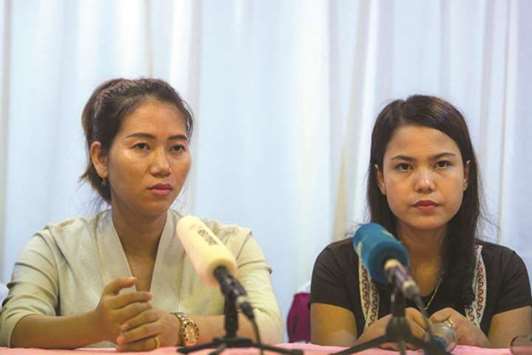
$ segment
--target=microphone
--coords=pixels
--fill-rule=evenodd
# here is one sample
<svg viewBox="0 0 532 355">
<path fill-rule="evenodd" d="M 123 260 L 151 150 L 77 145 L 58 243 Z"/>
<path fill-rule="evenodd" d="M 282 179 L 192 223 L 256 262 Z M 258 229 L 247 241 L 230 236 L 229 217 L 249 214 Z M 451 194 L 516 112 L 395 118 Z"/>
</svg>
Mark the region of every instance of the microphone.
<svg viewBox="0 0 532 355">
<path fill-rule="evenodd" d="M 408 272 L 407 267 L 409 263 L 408 252 L 401 242 L 396 239 L 385 229 L 380 225 L 375 223 L 361 224 L 353 235 L 352 240 L 353 247 L 358 256 L 368 271 L 372 279 L 383 284 L 388 283 L 392 284 L 403 293 L 405 297 L 418 301 L 420 300 L 419 288 Z"/>
<path fill-rule="evenodd" d="M 205 224 L 199 218 L 192 216 L 185 216 L 180 219 L 177 224 L 177 235 L 183 246 L 183 247 L 199 277 L 207 285 L 213 287 L 220 286 L 221 291 L 225 296 L 234 298 L 237 305 L 248 319 L 253 320 L 254 318 L 253 308 L 247 298 L 247 293 L 244 288 L 234 276 L 237 272 L 237 266 L 236 261 L 233 255 Z"/>
</svg>

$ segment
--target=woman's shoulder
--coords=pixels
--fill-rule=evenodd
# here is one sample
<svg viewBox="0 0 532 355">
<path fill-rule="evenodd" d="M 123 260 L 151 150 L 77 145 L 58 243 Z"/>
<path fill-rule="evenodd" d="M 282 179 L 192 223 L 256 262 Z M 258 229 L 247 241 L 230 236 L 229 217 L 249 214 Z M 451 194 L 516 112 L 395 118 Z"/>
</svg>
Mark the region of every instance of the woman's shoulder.
<svg viewBox="0 0 532 355">
<path fill-rule="evenodd" d="M 80 255 L 80 251 L 87 255 L 95 248 L 95 238 L 98 222 L 103 215 L 101 213 L 90 217 L 79 217 L 69 218 L 59 222 L 46 224 L 42 229 L 34 233 L 25 245 L 24 249 L 19 258 L 26 261 L 35 260 L 35 253 L 45 258 L 49 258 L 54 255 L 59 258 L 65 258 L 69 255 L 79 260 Z"/>
<path fill-rule="evenodd" d="M 358 259 L 355 253 L 352 245 L 351 238 L 346 238 L 336 241 L 332 242 L 325 247 L 318 256 L 316 260 L 316 264 L 324 264 L 328 265 L 332 263 L 345 267 L 352 268 L 353 265 L 356 265 Z"/>
<path fill-rule="evenodd" d="M 233 238 L 245 238 L 250 237 L 252 233 L 251 229 L 235 224 L 230 224 L 224 223 L 218 220 L 212 219 L 201 219 L 206 224 L 208 228 L 212 230 L 215 235 L 222 240 Z"/>
<path fill-rule="evenodd" d="M 81 216 L 69 218 L 59 222 L 46 224 L 40 231 L 36 232 L 34 236 L 58 243 L 73 242 L 78 243 L 80 238 L 94 236 L 98 227 L 98 223 L 108 217 L 108 211 L 104 211 L 95 215 L 89 216 Z"/>
<path fill-rule="evenodd" d="M 483 240 L 478 240 L 477 244 L 482 247 L 482 256 L 483 260 L 487 267 L 504 271 L 504 269 L 512 269 L 519 268 L 524 265 L 522 258 L 512 249 L 506 246 Z"/>
<path fill-rule="evenodd" d="M 354 250 L 352 244 L 352 239 L 347 237 L 346 238 L 332 242 L 325 247 L 322 253 L 330 253 L 334 255 L 340 255 L 342 256 L 346 254 L 353 254 Z"/>
<path fill-rule="evenodd" d="M 483 241 L 478 244 L 482 246 L 482 259 L 485 265 L 486 272 L 487 292 L 488 302 L 492 302 L 496 308 L 495 313 L 498 313 L 525 306 L 530 305 L 531 303 L 530 283 L 526 266 L 523 260 L 515 251 L 508 247 L 490 242 Z"/>
<path fill-rule="evenodd" d="M 492 242 L 484 240 L 477 240 L 477 244 L 482 247 L 482 255 L 485 257 L 494 258 L 498 259 L 503 258 L 513 257 L 518 254 L 512 249 L 506 246 Z"/>
</svg>

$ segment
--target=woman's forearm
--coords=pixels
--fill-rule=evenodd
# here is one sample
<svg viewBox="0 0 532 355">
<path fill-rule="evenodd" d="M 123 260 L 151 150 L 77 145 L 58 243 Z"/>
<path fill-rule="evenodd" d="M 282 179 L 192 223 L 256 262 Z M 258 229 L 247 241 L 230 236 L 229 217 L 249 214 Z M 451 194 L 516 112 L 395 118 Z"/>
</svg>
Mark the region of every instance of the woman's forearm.
<svg viewBox="0 0 532 355">
<path fill-rule="evenodd" d="M 11 347 L 24 347 L 53 348 L 59 349 L 60 348 L 69 349 L 81 347 L 105 340 L 105 334 L 101 334 L 101 330 L 97 325 L 95 312 L 93 311 L 79 315 L 71 316 L 53 316 L 31 315 L 22 318 L 17 324 L 12 332 L 10 344 Z"/>
</svg>

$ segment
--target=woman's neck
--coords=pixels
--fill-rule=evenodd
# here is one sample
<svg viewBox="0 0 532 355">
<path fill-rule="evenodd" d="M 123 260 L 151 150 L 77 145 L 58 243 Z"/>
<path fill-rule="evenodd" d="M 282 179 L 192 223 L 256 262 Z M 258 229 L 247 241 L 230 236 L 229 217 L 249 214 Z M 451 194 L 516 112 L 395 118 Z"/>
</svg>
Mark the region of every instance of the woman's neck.
<svg viewBox="0 0 532 355">
<path fill-rule="evenodd" d="M 441 250 L 445 236 L 446 228 L 428 231 L 414 229 L 405 225 L 399 225 L 397 232 L 399 238 L 409 251 L 411 272 L 419 287 L 422 295 L 426 295 L 433 291 L 440 279 L 442 260 L 442 254 Z"/>
<path fill-rule="evenodd" d="M 399 238 L 408 250 L 412 263 L 431 263 L 435 261 L 440 261 L 441 257 L 441 250 L 447 229 L 445 227 L 435 230 L 423 230 L 415 229 L 403 224 L 399 224 L 397 232 Z"/>
<path fill-rule="evenodd" d="M 147 257 L 151 257 L 155 258 L 157 251 L 159 240 L 166 222 L 167 213 L 157 216 L 145 216 L 128 209 L 128 211 L 113 205 L 112 210 L 112 219 L 114 227 L 118 235 L 125 252 L 127 256 Z"/>
</svg>

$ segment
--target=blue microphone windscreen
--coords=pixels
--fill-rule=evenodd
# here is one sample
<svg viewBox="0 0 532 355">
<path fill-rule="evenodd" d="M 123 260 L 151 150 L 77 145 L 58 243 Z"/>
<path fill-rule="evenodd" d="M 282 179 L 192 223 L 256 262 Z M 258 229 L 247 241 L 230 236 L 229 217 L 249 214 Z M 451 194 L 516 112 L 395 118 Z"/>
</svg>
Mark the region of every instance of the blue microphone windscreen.
<svg viewBox="0 0 532 355">
<path fill-rule="evenodd" d="M 407 249 L 385 229 L 381 225 L 374 223 L 362 224 L 356 231 L 352 239 L 353 246 L 357 254 L 369 273 L 372 279 L 382 284 L 386 284 L 386 276 L 384 270 L 384 265 L 387 260 L 392 259 L 396 259 L 402 264 L 407 267 L 409 262 Z"/>
</svg>

